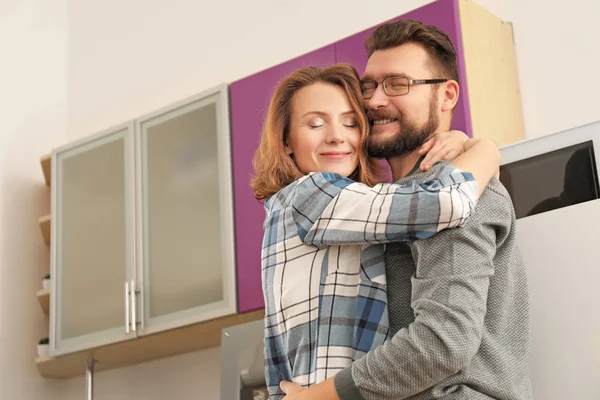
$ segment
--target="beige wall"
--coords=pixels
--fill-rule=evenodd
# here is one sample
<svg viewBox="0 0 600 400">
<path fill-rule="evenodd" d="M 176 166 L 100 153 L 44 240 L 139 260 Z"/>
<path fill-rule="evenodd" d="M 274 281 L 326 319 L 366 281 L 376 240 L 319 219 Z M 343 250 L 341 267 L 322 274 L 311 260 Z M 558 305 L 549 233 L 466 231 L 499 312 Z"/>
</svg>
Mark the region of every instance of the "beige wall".
<svg viewBox="0 0 600 400">
<path fill-rule="evenodd" d="M 237 3 L 234 10 L 230 2 L 211 2 L 209 11 L 205 2 L 188 0 L 143 0 L 88 2 L 69 0 L 69 138 L 75 138 L 196 93 L 220 82 L 230 82 L 335 41 L 431 1 L 427 0 L 376 0 L 368 8 L 359 0 L 312 0 L 298 1 L 264 0 Z M 532 138 L 600 120 L 600 109 L 596 95 L 600 90 L 600 81 L 593 78 L 600 69 L 600 55 L 595 49 L 595 38 L 600 37 L 600 29 L 595 16 L 600 15 L 600 3 L 594 0 L 575 0 L 568 2 L 549 2 L 542 0 L 474 0 L 502 18 L 513 22 L 519 75 L 527 137 Z"/>
<path fill-rule="evenodd" d="M 37 225 L 38 217 L 49 212 L 49 190 L 44 184 L 38 157 L 58 142 L 67 140 L 67 39 L 66 35 L 67 9 L 66 1 L 2 0 L 0 4 L 0 260 L 0 399 L 57 399 L 61 383 L 42 379 L 34 364 L 37 343 L 40 337 L 48 334 L 48 317 L 44 316 L 35 295 L 41 287 L 41 279 L 48 272 L 49 254 Z"/>
</svg>

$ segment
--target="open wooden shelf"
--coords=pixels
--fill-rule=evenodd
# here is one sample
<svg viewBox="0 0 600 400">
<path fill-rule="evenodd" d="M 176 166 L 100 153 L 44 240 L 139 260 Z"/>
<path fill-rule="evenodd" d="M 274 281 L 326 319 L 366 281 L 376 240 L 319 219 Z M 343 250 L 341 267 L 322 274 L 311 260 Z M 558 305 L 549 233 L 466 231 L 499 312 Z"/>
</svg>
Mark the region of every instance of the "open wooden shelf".
<svg viewBox="0 0 600 400">
<path fill-rule="evenodd" d="M 40 158 L 40 162 L 44 177 L 46 185 L 51 187 L 51 156 L 52 155 L 49 154 L 45 155 Z"/>
<path fill-rule="evenodd" d="M 49 315 L 49 306 L 50 294 L 48 290 L 41 290 L 37 292 L 37 297 L 41 307 L 45 315 Z"/>
<path fill-rule="evenodd" d="M 50 245 L 51 219 L 51 215 L 49 214 L 39 218 L 38 223 L 40 227 L 44 240 L 44 241 L 48 246 Z"/>
<path fill-rule="evenodd" d="M 167 331 L 89 350 L 58 357 L 45 357 L 36 359 L 36 364 L 42 376 L 49 378 L 69 378 L 85 374 L 85 361 L 91 359 L 98 360 L 94 370 L 99 371 L 137 364 L 157 359 L 213 347 L 219 346 L 221 342 L 222 329 L 264 318 L 264 309 L 253 312 L 228 316 L 209 321 Z"/>
</svg>

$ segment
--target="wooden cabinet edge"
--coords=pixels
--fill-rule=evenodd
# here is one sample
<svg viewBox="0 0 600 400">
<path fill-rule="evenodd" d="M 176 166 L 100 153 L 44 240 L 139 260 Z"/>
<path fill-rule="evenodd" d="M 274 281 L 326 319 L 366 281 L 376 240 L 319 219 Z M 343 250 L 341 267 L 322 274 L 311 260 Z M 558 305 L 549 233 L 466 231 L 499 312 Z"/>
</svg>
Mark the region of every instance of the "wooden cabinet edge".
<svg viewBox="0 0 600 400">
<path fill-rule="evenodd" d="M 525 131 L 519 85 L 512 24 L 504 21 L 472 0 L 458 0 L 461 33 L 467 79 L 467 87 L 473 135 L 479 138 L 490 139 L 500 146 L 525 139 Z"/>
<path fill-rule="evenodd" d="M 44 313 L 44 314 L 49 316 L 49 308 L 50 294 L 48 290 L 39 290 L 36 295 L 38 299 L 40 305 Z"/>
<path fill-rule="evenodd" d="M 50 245 L 51 227 L 51 215 L 49 214 L 39 218 L 38 223 L 40 227 L 44 241 L 48 246 Z"/>
<path fill-rule="evenodd" d="M 50 187 L 51 185 L 51 154 L 46 154 L 40 158 L 40 162 L 45 181 L 46 185 L 46 186 Z"/>
<path fill-rule="evenodd" d="M 36 365 L 41 375 L 47 378 L 65 379 L 86 374 L 84 361 L 91 358 L 98 360 L 95 369 L 99 371 L 134 365 L 158 359 L 219 346 L 221 342 L 221 333 L 222 329 L 264 318 L 264 310 L 257 311 L 241 314 L 236 314 L 151 335 L 138 337 L 127 341 L 58 357 L 45 357 L 36 359 Z"/>
</svg>

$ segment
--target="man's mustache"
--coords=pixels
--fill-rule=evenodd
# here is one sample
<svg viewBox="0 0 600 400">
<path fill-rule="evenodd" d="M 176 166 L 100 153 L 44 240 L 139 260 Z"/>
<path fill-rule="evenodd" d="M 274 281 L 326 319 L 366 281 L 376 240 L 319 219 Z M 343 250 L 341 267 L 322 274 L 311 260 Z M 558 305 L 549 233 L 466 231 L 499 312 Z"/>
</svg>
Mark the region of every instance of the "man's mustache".
<svg viewBox="0 0 600 400">
<path fill-rule="evenodd" d="M 367 111 L 367 116 L 370 122 L 377 120 L 393 119 L 397 119 L 399 120 L 401 116 L 400 113 L 391 111 L 392 110 L 381 109 L 383 110 L 376 110 L 370 109 L 368 110 Z"/>
</svg>

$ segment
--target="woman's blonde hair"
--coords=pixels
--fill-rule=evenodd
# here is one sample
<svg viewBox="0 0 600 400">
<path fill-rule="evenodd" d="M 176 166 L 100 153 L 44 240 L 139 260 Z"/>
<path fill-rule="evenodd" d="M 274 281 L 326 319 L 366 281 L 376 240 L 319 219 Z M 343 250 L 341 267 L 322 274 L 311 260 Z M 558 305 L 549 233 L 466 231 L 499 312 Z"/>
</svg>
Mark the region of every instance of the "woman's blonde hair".
<svg viewBox="0 0 600 400">
<path fill-rule="evenodd" d="M 350 64 L 336 64 L 325 68 L 307 67 L 294 71 L 280 82 L 271 99 L 261 137 L 261 142 L 253 158 L 254 176 L 251 181 L 251 186 L 256 198 L 260 200 L 268 198 L 303 175 L 291 157 L 286 151 L 286 145 L 289 135 L 292 104 L 292 99 L 298 90 L 316 83 L 327 83 L 342 88 L 345 92 L 356 117 L 361 134 L 361 146 L 359 150 L 359 163 L 357 168 L 348 178 L 372 186 L 379 183 L 379 166 L 378 161 L 366 156 L 365 145 L 369 131 L 369 126 L 364 108 L 358 73 Z"/>
</svg>

